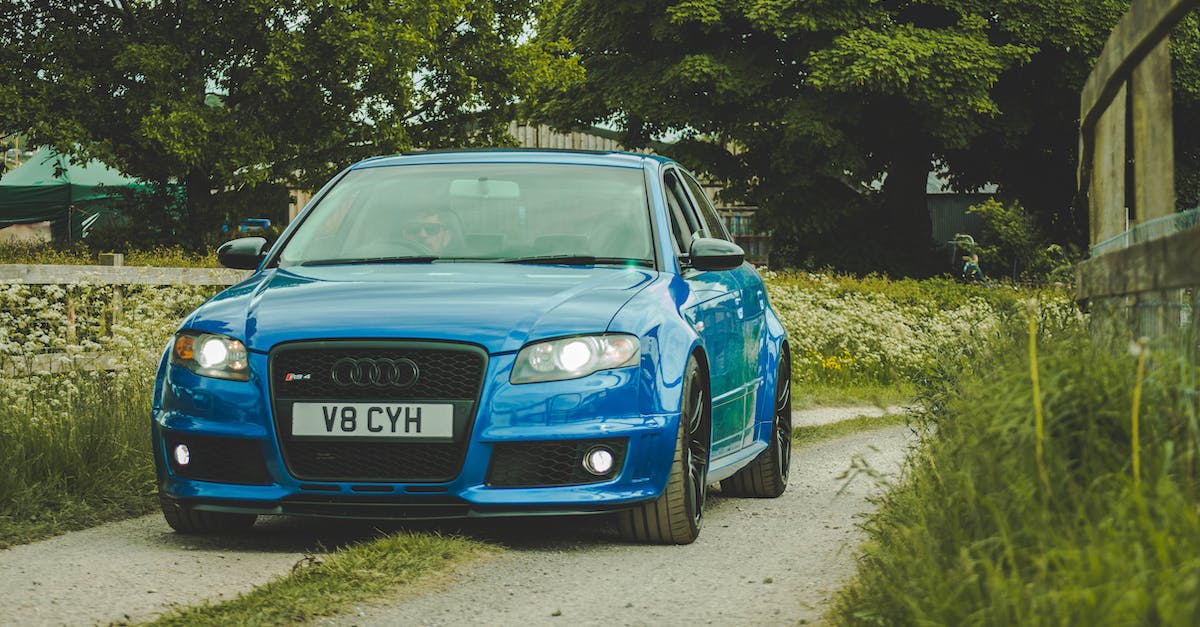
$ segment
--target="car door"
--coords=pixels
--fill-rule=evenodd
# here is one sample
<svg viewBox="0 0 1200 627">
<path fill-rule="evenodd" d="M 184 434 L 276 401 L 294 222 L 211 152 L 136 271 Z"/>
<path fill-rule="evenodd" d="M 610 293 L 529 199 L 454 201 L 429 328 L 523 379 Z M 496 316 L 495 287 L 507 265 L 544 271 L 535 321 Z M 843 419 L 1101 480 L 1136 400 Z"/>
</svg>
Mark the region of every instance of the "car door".
<svg viewBox="0 0 1200 627">
<path fill-rule="evenodd" d="M 734 271 L 702 271 L 686 268 L 682 277 L 691 291 L 682 314 L 701 336 L 709 362 L 712 404 L 712 457 L 717 458 L 742 449 L 746 427 L 744 400 L 742 393 L 743 365 L 742 324 L 738 314 L 742 304 L 741 285 Z M 683 172 L 675 168 L 668 168 L 662 176 L 677 252 L 686 254 L 694 237 L 704 237 L 706 232 L 687 190 Z"/>
<path fill-rule="evenodd" d="M 743 390 L 744 412 L 745 420 L 743 425 L 742 440 L 744 445 L 751 445 L 754 435 L 754 416 L 758 390 L 761 385 L 763 374 L 760 369 L 760 360 L 766 339 L 766 298 L 765 286 L 760 275 L 744 262 L 740 268 L 728 271 L 738 283 L 740 296 L 736 313 L 740 325 L 739 338 L 740 346 L 737 352 L 742 360 L 738 365 L 738 386 Z M 704 190 L 697 180 L 684 171 L 682 175 L 704 228 L 706 237 L 733 241 Z"/>
</svg>

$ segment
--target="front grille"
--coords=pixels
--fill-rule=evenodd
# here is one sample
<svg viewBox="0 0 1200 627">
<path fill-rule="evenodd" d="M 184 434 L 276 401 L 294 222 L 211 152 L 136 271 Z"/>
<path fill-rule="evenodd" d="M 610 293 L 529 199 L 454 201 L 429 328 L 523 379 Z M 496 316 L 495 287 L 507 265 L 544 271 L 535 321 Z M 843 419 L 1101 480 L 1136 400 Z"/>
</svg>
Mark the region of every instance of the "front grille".
<svg viewBox="0 0 1200 627">
<path fill-rule="evenodd" d="M 494 446 L 487 484 L 493 487 L 544 487 L 587 484 L 608 481 L 620 473 L 625 456 L 626 439 L 608 439 L 604 440 L 583 440 L 501 443 Z M 611 471 L 604 476 L 596 476 L 586 471 L 582 464 L 585 453 L 597 445 L 604 445 L 614 452 L 615 463 Z"/>
<path fill-rule="evenodd" d="M 233 484 L 266 485 L 272 482 L 264 460 L 262 443 L 258 440 L 177 434 L 173 433 L 166 436 L 166 454 L 173 472 L 178 476 L 189 479 Z M 175 447 L 180 444 L 187 445 L 190 457 L 189 463 L 185 466 L 178 464 L 174 454 Z"/>
<path fill-rule="evenodd" d="M 300 348 L 301 345 L 288 345 L 273 352 L 272 381 L 277 394 L 292 399 L 352 400 L 369 393 L 375 398 L 398 401 L 411 400 L 466 400 L 476 398 L 486 358 L 482 351 L 457 348 L 449 350 L 438 345 L 411 348 L 385 347 L 375 344 L 342 346 L 334 342 L 327 342 L 316 348 Z M 343 387 L 334 382 L 331 374 L 334 363 L 343 357 L 381 359 L 410 359 L 420 367 L 417 383 L 405 388 L 385 388 L 373 386 Z M 291 381 L 286 380 L 288 374 L 297 375 L 311 375 L 310 379 L 292 377 Z"/>
<path fill-rule="evenodd" d="M 293 476 L 303 480 L 414 482 L 442 482 L 452 480 L 461 469 L 476 411 L 486 365 L 486 353 L 482 348 L 464 344 L 400 341 L 325 341 L 289 343 L 276 348 L 270 355 L 271 390 L 278 437 L 286 465 Z M 297 402 L 367 402 L 384 404 L 401 402 L 444 403 L 453 405 L 453 441 L 420 441 L 372 438 L 292 437 L 292 403 Z M 349 384 L 332 376 L 335 363 L 346 358 L 361 360 L 406 360 L 417 366 L 417 381 L 403 386 L 372 383 Z"/>
</svg>

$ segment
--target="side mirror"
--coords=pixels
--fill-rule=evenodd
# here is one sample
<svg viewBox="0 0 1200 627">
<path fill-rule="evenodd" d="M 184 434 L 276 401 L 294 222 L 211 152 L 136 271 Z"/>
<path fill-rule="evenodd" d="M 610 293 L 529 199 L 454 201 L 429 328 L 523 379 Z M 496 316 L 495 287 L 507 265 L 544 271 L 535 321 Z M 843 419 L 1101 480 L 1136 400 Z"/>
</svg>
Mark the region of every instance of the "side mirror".
<svg viewBox="0 0 1200 627">
<path fill-rule="evenodd" d="M 721 239 L 697 237 L 693 241 L 690 248 L 689 254 L 693 267 L 698 270 L 730 270 L 741 266 L 745 258 L 744 250 L 736 244 Z"/>
<path fill-rule="evenodd" d="M 250 270 L 256 269 L 266 255 L 267 241 L 264 237 L 247 237 L 232 240 L 223 244 L 218 248 L 217 255 L 219 263 L 229 268 Z"/>
</svg>

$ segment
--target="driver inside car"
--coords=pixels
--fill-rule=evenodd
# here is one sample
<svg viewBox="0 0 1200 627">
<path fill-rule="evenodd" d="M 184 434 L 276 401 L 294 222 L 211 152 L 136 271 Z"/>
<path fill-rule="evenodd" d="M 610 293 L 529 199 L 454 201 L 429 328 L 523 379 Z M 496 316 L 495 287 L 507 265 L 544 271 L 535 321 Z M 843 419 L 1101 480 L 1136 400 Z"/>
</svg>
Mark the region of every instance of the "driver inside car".
<svg viewBox="0 0 1200 627">
<path fill-rule="evenodd" d="M 448 210 L 436 210 L 421 215 L 403 225 L 401 232 L 403 238 L 421 246 L 433 254 L 440 255 L 450 250 L 458 248 L 462 238 L 457 216 Z"/>
</svg>

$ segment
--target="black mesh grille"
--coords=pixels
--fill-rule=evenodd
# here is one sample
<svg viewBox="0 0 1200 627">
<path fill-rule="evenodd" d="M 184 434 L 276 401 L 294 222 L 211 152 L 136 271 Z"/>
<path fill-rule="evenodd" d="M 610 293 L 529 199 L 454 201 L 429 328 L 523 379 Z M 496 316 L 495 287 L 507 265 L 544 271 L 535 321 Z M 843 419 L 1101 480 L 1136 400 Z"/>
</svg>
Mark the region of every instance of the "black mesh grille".
<svg viewBox="0 0 1200 627">
<path fill-rule="evenodd" d="M 169 434 L 165 439 L 167 447 L 166 452 L 173 472 L 178 476 L 190 479 L 235 484 L 264 485 L 272 483 L 265 464 L 261 442 L 256 440 L 175 434 Z M 175 447 L 180 444 L 188 446 L 190 461 L 186 466 L 179 465 L 174 454 Z"/>
<path fill-rule="evenodd" d="M 333 343 L 326 343 L 320 348 L 302 348 L 300 344 L 281 348 L 273 354 L 272 380 L 277 395 L 291 399 L 317 399 L 340 400 L 360 398 L 365 394 L 388 400 L 457 400 L 474 399 L 478 394 L 485 358 L 481 351 L 469 350 L 447 350 L 443 348 L 359 346 L 338 347 Z M 334 383 L 331 374 L 335 362 L 345 357 L 380 359 L 409 359 L 419 367 L 417 383 L 405 388 L 366 386 L 343 387 Z M 296 379 L 296 375 L 309 375 L 312 377 Z M 291 381 L 286 380 L 289 374 L 294 375 Z"/>
<path fill-rule="evenodd" d="M 462 460 L 461 445 L 457 443 L 445 444 L 303 441 L 293 441 L 288 443 L 288 462 L 302 478 L 319 478 L 329 480 L 380 481 L 448 481 L 457 475 Z"/>
<path fill-rule="evenodd" d="M 496 487 L 529 487 L 575 485 L 607 481 L 619 474 L 625 457 L 626 439 L 610 439 L 606 440 L 586 440 L 504 443 L 495 445 L 488 477 L 488 485 Z M 604 476 L 596 476 L 586 471 L 582 464 L 584 454 L 596 445 L 605 445 L 613 452 L 615 460 L 613 469 Z"/>
<path fill-rule="evenodd" d="M 281 346 L 271 353 L 271 385 L 281 450 L 290 472 L 299 479 L 316 480 L 411 482 L 442 482 L 452 480 L 460 471 L 474 419 L 486 364 L 486 354 L 481 348 L 461 344 L 389 341 L 298 342 Z M 345 401 L 385 403 L 397 402 L 448 403 L 453 405 L 453 441 L 421 442 L 377 439 L 299 438 L 292 436 L 291 422 L 292 402 Z M 419 372 L 416 382 L 406 387 L 379 385 L 338 385 L 332 374 L 334 363 L 344 358 L 410 360 Z"/>
</svg>

